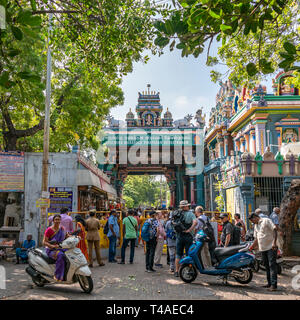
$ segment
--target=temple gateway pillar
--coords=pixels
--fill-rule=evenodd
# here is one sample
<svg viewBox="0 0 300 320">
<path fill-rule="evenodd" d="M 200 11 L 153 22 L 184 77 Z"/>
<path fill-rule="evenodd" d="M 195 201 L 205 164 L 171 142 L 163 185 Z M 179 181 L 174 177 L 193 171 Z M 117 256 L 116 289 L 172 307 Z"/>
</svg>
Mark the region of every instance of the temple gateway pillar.
<svg viewBox="0 0 300 320">
<path fill-rule="evenodd" d="M 190 202 L 191 204 L 195 204 L 195 192 L 194 188 L 195 190 L 194 183 L 195 179 L 194 176 L 191 176 L 189 177 L 190 181 Z"/>
</svg>

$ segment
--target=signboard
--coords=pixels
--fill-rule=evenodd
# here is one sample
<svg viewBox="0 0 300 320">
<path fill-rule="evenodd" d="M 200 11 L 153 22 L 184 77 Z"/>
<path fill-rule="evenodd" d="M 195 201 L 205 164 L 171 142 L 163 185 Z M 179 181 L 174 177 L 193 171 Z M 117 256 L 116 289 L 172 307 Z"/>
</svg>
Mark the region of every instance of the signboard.
<svg viewBox="0 0 300 320">
<path fill-rule="evenodd" d="M 60 213 L 61 208 L 66 207 L 70 211 L 72 211 L 73 195 L 73 193 L 72 188 L 68 187 L 49 187 L 50 197 L 50 206 L 48 210 L 48 214 L 51 214 Z"/>
<path fill-rule="evenodd" d="M 42 191 L 42 198 L 44 198 L 49 199 L 50 195 L 51 194 L 47 191 Z"/>
<path fill-rule="evenodd" d="M 24 192 L 24 153 L 19 153 L 21 154 L 6 152 L 0 152 L 0 192 Z"/>
<path fill-rule="evenodd" d="M 141 133 L 132 131 L 124 134 L 120 132 L 111 133 L 107 133 L 103 138 L 103 142 L 108 146 L 117 146 L 115 145 L 124 146 L 132 146 L 130 145 L 144 146 L 194 146 L 198 144 L 197 135 L 192 130 L 187 130 L 181 133 L 177 133 L 170 131 L 169 133 L 161 132 L 155 132 L 153 129 L 153 132 L 149 132 Z"/>
<path fill-rule="evenodd" d="M 50 200 L 48 199 L 41 198 L 37 200 L 36 203 L 36 207 L 44 207 L 49 208 L 50 206 Z"/>
</svg>

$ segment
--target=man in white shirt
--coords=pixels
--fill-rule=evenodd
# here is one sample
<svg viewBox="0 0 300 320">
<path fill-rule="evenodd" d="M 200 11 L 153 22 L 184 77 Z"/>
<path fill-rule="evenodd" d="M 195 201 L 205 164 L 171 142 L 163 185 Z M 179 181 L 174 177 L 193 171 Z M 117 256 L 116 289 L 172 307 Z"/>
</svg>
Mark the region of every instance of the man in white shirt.
<svg viewBox="0 0 300 320">
<path fill-rule="evenodd" d="M 262 256 L 266 268 L 267 278 L 268 283 L 265 287 L 269 288 L 272 292 L 277 290 L 277 267 L 276 263 L 277 249 L 277 229 L 270 218 L 261 218 L 257 213 L 250 213 L 249 219 L 254 225 L 254 242 L 250 248 L 251 250 L 257 247 L 262 252 Z"/>
</svg>

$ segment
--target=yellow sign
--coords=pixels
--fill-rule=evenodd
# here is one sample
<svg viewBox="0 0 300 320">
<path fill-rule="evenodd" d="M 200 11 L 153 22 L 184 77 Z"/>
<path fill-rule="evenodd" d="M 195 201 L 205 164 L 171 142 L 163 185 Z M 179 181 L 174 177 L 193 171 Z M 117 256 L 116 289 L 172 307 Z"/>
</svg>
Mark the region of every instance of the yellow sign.
<svg viewBox="0 0 300 320">
<path fill-rule="evenodd" d="M 50 199 L 39 198 L 36 202 L 36 207 L 44 207 L 49 208 L 50 206 Z"/>
</svg>

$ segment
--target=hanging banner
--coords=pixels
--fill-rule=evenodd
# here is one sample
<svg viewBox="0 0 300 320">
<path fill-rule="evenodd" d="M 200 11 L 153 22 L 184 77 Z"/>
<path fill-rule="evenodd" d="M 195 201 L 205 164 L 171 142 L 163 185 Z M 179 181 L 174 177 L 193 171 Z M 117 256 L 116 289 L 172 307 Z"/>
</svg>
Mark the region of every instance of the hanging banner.
<svg viewBox="0 0 300 320">
<path fill-rule="evenodd" d="M 0 152 L 0 192 L 24 192 L 24 153 Z"/>
</svg>

